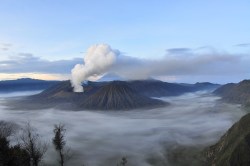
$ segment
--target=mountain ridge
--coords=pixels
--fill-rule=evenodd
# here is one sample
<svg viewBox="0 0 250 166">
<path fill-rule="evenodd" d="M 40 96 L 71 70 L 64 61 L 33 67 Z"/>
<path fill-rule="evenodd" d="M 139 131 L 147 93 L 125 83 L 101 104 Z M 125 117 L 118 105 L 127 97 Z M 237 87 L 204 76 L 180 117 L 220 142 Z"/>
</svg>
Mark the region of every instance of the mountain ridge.
<svg viewBox="0 0 250 166">
<path fill-rule="evenodd" d="M 42 80 L 27 78 L 20 78 L 22 79 L 10 80 L 6 80 L 0 81 L 0 92 L 5 92 L 22 91 L 26 91 L 39 90 L 43 90 L 48 88 L 61 82 L 59 81 L 54 81 Z"/>
<path fill-rule="evenodd" d="M 248 114 L 244 116 L 229 129 L 220 139 L 215 145 L 211 146 L 206 150 L 205 151 L 205 155 L 209 164 L 209 165 L 218 166 L 226 166 L 230 165 L 232 166 L 237 165 L 246 166 L 250 165 L 250 114 Z"/>
<path fill-rule="evenodd" d="M 222 86 L 214 91 L 214 94 L 221 96 L 223 101 L 230 102 L 239 104 L 243 104 L 245 106 L 250 106 L 250 80 L 244 80 L 238 83 L 230 83 Z"/>
<path fill-rule="evenodd" d="M 220 85 L 215 84 L 211 84 L 203 83 L 187 85 L 182 85 L 174 83 L 169 83 L 157 80 L 139 80 L 135 81 L 121 81 L 99 82 L 88 82 L 83 84 L 84 89 L 84 93 L 74 93 L 70 81 L 63 81 L 51 87 L 36 95 L 26 97 L 25 100 L 20 101 L 18 106 L 22 107 L 26 107 L 34 105 L 33 110 L 36 106 L 36 104 L 43 108 L 57 107 L 63 105 L 63 109 L 84 110 L 127 110 L 143 108 L 161 107 L 170 103 L 168 103 L 156 98 L 168 96 L 174 96 L 189 92 L 193 92 L 199 90 L 203 90 L 209 88 L 214 88 Z"/>
<path fill-rule="evenodd" d="M 162 106 L 167 104 L 157 99 L 153 99 L 138 93 L 128 86 L 129 85 L 124 82 L 120 81 L 114 81 L 110 84 L 105 85 L 99 89 L 96 93 L 92 94 L 86 98 L 83 102 L 80 103 L 80 107 L 81 106 L 88 109 L 105 110 L 124 110 L 140 108 L 155 106 Z"/>
</svg>

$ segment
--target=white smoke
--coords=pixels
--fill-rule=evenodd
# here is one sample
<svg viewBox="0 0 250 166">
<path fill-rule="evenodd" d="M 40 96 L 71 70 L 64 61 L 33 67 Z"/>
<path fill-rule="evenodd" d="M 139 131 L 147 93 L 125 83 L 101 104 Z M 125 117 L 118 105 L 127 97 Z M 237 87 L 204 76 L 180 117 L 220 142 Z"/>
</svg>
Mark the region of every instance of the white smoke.
<svg viewBox="0 0 250 166">
<path fill-rule="evenodd" d="M 123 79 L 131 80 L 142 79 L 167 77 L 170 78 L 174 78 L 186 76 L 212 76 L 210 75 L 219 76 L 217 75 L 223 76 L 227 75 L 231 76 L 233 74 L 237 75 L 240 73 L 245 73 L 247 67 L 241 67 L 240 64 L 242 64 L 242 58 L 241 56 L 224 53 L 214 51 L 196 52 L 190 49 L 188 53 L 184 51 L 188 49 L 175 49 L 168 53 L 164 56 L 158 59 L 142 59 L 134 57 L 128 56 L 123 55 L 117 50 L 112 49 L 109 45 L 105 44 L 99 44 L 90 47 L 87 52 L 84 58 L 84 64 L 77 64 L 72 71 L 72 78 L 71 82 L 75 92 L 83 92 L 83 87 L 80 85 L 83 81 L 92 79 L 90 77 L 100 78 L 107 73 L 112 73 Z M 176 51 L 179 53 L 176 56 Z"/>
<path fill-rule="evenodd" d="M 117 56 L 121 53 L 117 50 L 112 49 L 109 45 L 105 44 L 98 44 L 91 46 L 87 51 L 84 57 L 84 64 L 78 64 L 72 69 L 71 74 L 71 83 L 74 88 L 74 92 L 83 92 L 84 90 L 82 86 L 82 82 L 88 80 L 89 80 L 90 77 L 95 76 L 99 76 L 105 74 L 108 70 L 108 69 L 115 63 Z"/>
</svg>

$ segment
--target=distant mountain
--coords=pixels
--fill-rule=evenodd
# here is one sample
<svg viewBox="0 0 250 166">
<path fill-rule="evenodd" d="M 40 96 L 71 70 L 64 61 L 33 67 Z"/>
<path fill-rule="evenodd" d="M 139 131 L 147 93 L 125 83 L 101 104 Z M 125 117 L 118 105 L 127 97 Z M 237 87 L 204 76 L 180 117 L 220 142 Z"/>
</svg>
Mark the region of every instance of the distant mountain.
<svg viewBox="0 0 250 166">
<path fill-rule="evenodd" d="M 47 81 L 34 79 L 26 78 L 21 78 L 23 79 L 12 80 L 0 81 L 0 92 L 6 92 L 23 91 L 41 90 L 42 90 L 46 89 L 54 85 L 59 83 L 59 81 Z"/>
<path fill-rule="evenodd" d="M 89 81 L 83 84 L 84 89 L 84 93 L 74 93 L 70 83 L 70 81 L 63 81 L 45 90 L 41 93 L 33 96 L 27 97 L 23 103 L 29 103 L 29 105 L 25 104 L 23 105 L 27 106 L 31 106 L 33 104 L 39 104 L 43 107 L 51 107 L 58 106 L 63 104 L 65 108 L 81 110 L 85 109 L 92 110 L 124 110 L 140 108 L 153 107 L 157 107 L 162 106 L 167 104 L 162 101 L 157 99 L 152 99 L 152 97 L 158 97 L 178 95 L 188 92 L 194 92 L 192 91 L 202 90 L 213 87 L 218 85 L 212 84 L 203 83 L 195 84 L 183 85 L 172 83 L 168 83 L 156 80 L 140 80 L 138 81 L 122 81 L 100 82 L 93 82 Z"/>
<path fill-rule="evenodd" d="M 250 106 L 250 80 L 244 80 L 236 84 L 232 83 L 222 86 L 216 90 L 215 89 L 214 94 L 221 96 L 224 101 L 235 103 L 242 104 L 246 106 Z"/>
<path fill-rule="evenodd" d="M 235 123 L 221 138 L 218 143 L 208 148 L 206 152 L 206 156 L 210 165 L 217 166 L 249 166 L 250 164 L 250 114 L 248 114 L 241 118 L 239 122 Z"/>
<path fill-rule="evenodd" d="M 153 80 L 144 80 L 130 81 L 129 83 L 131 87 L 132 88 L 138 91 L 138 92 L 147 96 L 153 97 L 157 97 L 174 96 L 184 94 L 182 93 L 193 92 L 203 90 L 213 90 L 219 87 L 221 85 L 217 84 L 207 83 L 208 82 L 203 83 L 189 84 L 185 84 L 169 83 L 157 80 L 151 79 Z"/>
<path fill-rule="evenodd" d="M 138 80 L 136 81 L 132 81 L 128 82 L 131 88 L 135 90 L 144 95 L 152 97 L 157 97 L 172 96 L 179 95 L 186 92 L 190 92 L 191 90 L 191 88 L 186 86 L 184 86 L 177 84 L 173 83 L 169 83 L 157 80 Z"/>
<path fill-rule="evenodd" d="M 220 87 L 221 85 L 220 84 L 216 84 L 208 82 L 198 82 L 194 84 L 193 87 L 195 91 L 204 90 L 214 90 Z"/>
</svg>

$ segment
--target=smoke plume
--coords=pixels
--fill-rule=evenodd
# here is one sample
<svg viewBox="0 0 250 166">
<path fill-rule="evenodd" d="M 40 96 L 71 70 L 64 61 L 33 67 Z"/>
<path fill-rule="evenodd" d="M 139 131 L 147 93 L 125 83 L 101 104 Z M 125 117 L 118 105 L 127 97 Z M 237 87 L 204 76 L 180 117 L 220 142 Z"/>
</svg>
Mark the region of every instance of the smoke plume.
<svg viewBox="0 0 250 166">
<path fill-rule="evenodd" d="M 99 76 L 105 74 L 110 67 L 114 64 L 118 55 L 120 54 L 118 50 L 116 50 L 112 49 L 109 45 L 105 44 L 97 44 L 92 46 L 87 50 L 87 51 L 84 57 L 84 64 L 78 64 L 72 69 L 71 73 L 72 77 L 71 79 L 71 83 L 74 88 L 74 92 L 83 92 L 84 90 L 82 86 L 82 82 L 89 79 L 89 77 L 94 76 Z"/>
<path fill-rule="evenodd" d="M 86 53 L 84 60 L 84 64 L 77 64 L 72 71 L 72 78 L 71 82 L 75 92 L 83 92 L 83 88 L 81 85 L 82 81 L 88 80 L 92 77 L 95 76 L 100 78 L 107 73 L 112 73 L 123 79 L 132 80 L 154 78 L 164 77 L 168 77 L 175 76 L 173 77 L 194 76 L 222 76 L 235 74 L 236 76 L 240 73 L 246 73 L 248 65 L 244 65 L 242 62 L 242 56 L 229 54 L 224 52 L 216 52 L 215 50 L 203 52 L 198 52 L 194 50 L 185 48 L 173 49 L 169 49 L 166 55 L 161 58 L 153 60 L 151 59 L 142 59 L 134 57 L 123 55 L 117 50 L 112 49 L 109 45 L 105 44 L 99 44 L 90 47 Z M 247 59 L 246 62 L 250 62 Z"/>
</svg>

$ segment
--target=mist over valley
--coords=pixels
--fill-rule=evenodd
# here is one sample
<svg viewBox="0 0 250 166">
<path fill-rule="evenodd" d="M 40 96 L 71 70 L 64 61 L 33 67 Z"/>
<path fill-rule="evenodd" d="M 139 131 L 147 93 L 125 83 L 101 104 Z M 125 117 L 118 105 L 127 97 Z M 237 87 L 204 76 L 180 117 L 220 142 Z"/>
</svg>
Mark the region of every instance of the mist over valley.
<svg viewBox="0 0 250 166">
<path fill-rule="evenodd" d="M 231 125 L 242 117 L 246 113 L 239 105 L 219 102 L 220 97 L 214 95 L 209 91 L 204 90 L 175 96 L 161 97 L 157 99 L 170 103 L 170 105 L 158 108 L 144 109 L 136 109 L 128 111 L 109 111 L 87 110 L 79 111 L 63 110 L 52 108 L 36 110 L 17 109 L 11 110 L 7 104 L 10 99 L 22 98 L 32 94 L 32 92 L 26 92 L 8 95 L 1 93 L 1 101 L 0 114 L 1 120 L 14 122 L 22 126 L 28 121 L 36 128 L 44 140 L 50 141 L 53 135 L 52 129 L 54 124 L 62 123 L 65 124 L 67 131 L 67 143 L 73 151 L 73 158 L 67 162 L 68 165 L 81 165 L 82 163 L 95 166 L 100 165 L 115 165 L 123 156 L 127 157 L 130 165 L 139 165 L 146 166 L 155 165 L 157 166 L 183 164 L 186 162 L 193 164 L 201 162 L 193 156 L 187 159 L 183 156 L 190 154 L 187 152 L 180 152 L 180 149 L 196 149 L 199 153 L 204 148 L 217 142 L 218 140 Z M 54 159 L 56 155 L 51 144 L 43 161 L 48 165 L 52 165 L 56 162 Z"/>
</svg>

